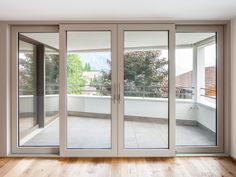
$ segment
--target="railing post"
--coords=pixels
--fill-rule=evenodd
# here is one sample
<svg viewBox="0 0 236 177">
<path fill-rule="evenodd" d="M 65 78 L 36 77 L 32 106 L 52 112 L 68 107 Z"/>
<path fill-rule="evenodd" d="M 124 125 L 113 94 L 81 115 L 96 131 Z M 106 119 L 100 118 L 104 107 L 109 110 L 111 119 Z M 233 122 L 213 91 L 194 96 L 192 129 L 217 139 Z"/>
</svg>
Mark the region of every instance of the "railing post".
<svg viewBox="0 0 236 177">
<path fill-rule="evenodd" d="M 143 86 L 143 99 L 145 96 L 145 86 Z"/>
</svg>

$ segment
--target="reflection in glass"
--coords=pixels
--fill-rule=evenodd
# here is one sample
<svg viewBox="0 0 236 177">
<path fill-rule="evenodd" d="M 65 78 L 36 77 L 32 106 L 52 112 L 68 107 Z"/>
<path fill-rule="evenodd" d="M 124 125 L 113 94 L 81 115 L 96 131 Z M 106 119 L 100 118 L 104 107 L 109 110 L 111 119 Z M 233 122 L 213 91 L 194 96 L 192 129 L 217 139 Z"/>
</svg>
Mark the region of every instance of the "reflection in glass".
<svg viewBox="0 0 236 177">
<path fill-rule="evenodd" d="M 58 84 L 59 80 L 59 55 L 56 43 L 57 43 L 58 39 L 57 33 L 19 33 L 18 54 L 18 105 L 19 109 L 18 116 L 18 142 L 19 146 L 30 147 L 36 147 L 40 146 L 46 147 L 59 145 L 59 116 L 58 112 L 59 110 L 59 88 Z M 49 46 L 52 38 L 54 42 L 53 46 Z"/>
<path fill-rule="evenodd" d="M 23 41 L 19 41 L 19 67 L 18 65 L 19 73 L 19 106 L 19 137 L 21 141 L 24 137 L 25 137 L 31 132 L 32 132 L 37 123 L 37 109 L 36 78 L 36 46 L 32 44 Z"/>
<path fill-rule="evenodd" d="M 56 119 L 59 115 L 59 70 L 59 52 L 56 50 L 51 49 L 46 47 L 45 50 L 45 112 L 46 124 L 51 122 Z"/>
</svg>

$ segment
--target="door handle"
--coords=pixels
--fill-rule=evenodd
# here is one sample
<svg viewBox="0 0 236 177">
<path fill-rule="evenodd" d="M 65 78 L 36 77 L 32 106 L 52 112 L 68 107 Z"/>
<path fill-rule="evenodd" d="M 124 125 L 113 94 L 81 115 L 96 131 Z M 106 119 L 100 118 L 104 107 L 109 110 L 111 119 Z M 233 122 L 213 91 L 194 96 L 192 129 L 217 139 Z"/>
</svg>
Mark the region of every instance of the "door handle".
<svg viewBox="0 0 236 177">
<path fill-rule="evenodd" d="M 121 100 L 121 96 L 120 92 L 121 88 L 120 89 L 121 85 L 119 82 L 118 91 L 118 100 L 119 104 Z"/>
<path fill-rule="evenodd" d="M 116 84 L 114 84 L 113 87 L 114 88 L 113 93 L 113 102 L 115 105 L 116 101 Z"/>
</svg>

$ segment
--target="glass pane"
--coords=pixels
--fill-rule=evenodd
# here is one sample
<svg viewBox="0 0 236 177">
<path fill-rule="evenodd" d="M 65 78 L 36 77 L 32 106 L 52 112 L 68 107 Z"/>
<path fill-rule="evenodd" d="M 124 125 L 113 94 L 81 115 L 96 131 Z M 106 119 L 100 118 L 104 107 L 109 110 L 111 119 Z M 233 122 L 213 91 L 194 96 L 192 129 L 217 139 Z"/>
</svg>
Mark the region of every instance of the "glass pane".
<svg viewBox="0 0 236 177">
<path fill-rule="evenodd" d="M 179 99 L 193 99 L 194 97 L 194 90 L 192 74 L 193 66 L 193 49 L 191 48 L 181 49 L 183 48 L 177 48 L 176 51 L 176 93 L 176 98 Z M 183 59 L 188 58 L 185 60 Z M 184 66 L 183 64 L 184 61 Z"/>
<path fill-rule="evenodd" d="M 59 51 L 54 50 L 46 47 L 45 50 L 45 119 L 46 125 L 54 120 L 59 116 Z"/>
<path fill-rule="evenodd" d="M 125 31 L 124 34 L 124 123 L 124 142 L 125 148 L 168 148 L 168 124 L 169 120 L 168 115 L 168 31 Z"/>
<path fill-rule="evenodd" d="M 71 31 L 67 33 L 67 148 L 111 148 L 111 62 L 111 31 Z"/>
<path fill-rule="evenodd" d="M 216 33 L 177 33 L 176 36 L 176 92 L 176 122 L 177 126 L 176 133 L 176 144 L 186 146 L 216 146 Z"/>
<path fill-rule="evenodd" d="M 32 132 L 34 128 L 37 124 L 37 103 L 36 98 L 37 100 L 36 87 L 36 46 L 32 44 L 23 41 L 19 41 L 19 133 L 20 145 L 25 144 L 21 142 L 26 136 Z"/>
<path fill-rule="evenodd" d="M 18 79 L 19 86 L 18 90 L 19 100 L 18 126 L 19 142 L 19 146 L 35 147 L 36 146 L 59 146 L 59 120 L 58 113 L 59 107 L 58 90 L 58 86 L 56 87 L 57 91 L 51 91 L 52 86 L 50 85 L 58 85 L 59 69 L 59 55 L 57 49 L 52 50 L 44 46 L 52 45 L 52 48 L 58 48 L 58 33 L 19 33 L 19 49 L 18 70 L 19 74 Z"/>
</svg>

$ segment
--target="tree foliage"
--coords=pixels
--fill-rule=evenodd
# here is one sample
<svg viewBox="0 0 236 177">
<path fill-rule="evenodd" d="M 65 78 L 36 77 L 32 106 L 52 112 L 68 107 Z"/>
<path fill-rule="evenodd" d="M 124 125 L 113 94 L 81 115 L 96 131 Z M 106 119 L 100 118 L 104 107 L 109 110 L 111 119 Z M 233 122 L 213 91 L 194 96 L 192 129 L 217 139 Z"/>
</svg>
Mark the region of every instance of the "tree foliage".
<svg viewBox="0 0 236 177">
<path fill-rule="evenodd" d="M 36 59 L 34 55 L 32 54 L 24 54 L 22 58 L 19 59 L 19 87 L 20 95 L 36 95 L 36 82 L 37 78 L 36 71 Z M 74 54 L 69 54 L 67 60 L 67 76 L 68 94 L 80 94 L 83 88 L 85 83 L 85 79 L 82 76 L 83 69 L 81 61 L 78 55 Z M 46 54 L 45 57 L 45 82 L 46 94 L 58 94 L 59 92 L 59 55 L 57 54 Z"/>
<path fill-rule="evenodd" d="M 29 54 L 20 55 L 19 62 L 19 94 L 22 95 L 35 95 L 36 93 L 36 61 L 35 56 L 31 53 L 27 53 Z"/>
<path fill-rule="evenodd" d="M 45 57 L 45 90 L 46 94 L 59 94 L 59 55 L 57 54 L 46 54 Z"/>
<path fill-rule="evenodd" d="M 86 62 L 83 70 L 86 71 L 91 71 L 91 68 L 90 63 L 88 63 Z"/>
<path fill-rule="evenodd" d="M 167 69 L 168 63 L 168 59 L 160 57 L 162 51 L 156 50 L 149 50 L 147 51 L 129 51 L 124 54 L 124 73 L 125 95 L 128 96 L 143 96 L 143 93 L 145 93 L 145 96 L 154 97 L 168 97 L 168 67 Z M 102 71 L 101 77 L 97 80 L 101 83 L 106 86 L 111 86 L 111 72 Z M 110 61 L 108 61 L 109 66 L 110 65 Z M 103 93 L 104 91 L 99 90 Z"/>
<path fill-rule="evenodd" d="M 166 76 L 167 76 L 168 72 L 165 66 L 167 66 L 167 62 L 166 58 L 159 58 L 159 57 L 161 53 L 159 50 L 153 50 L 149 51 L 138 51 L 126 52 L 124 56 L 124 78 L 125 82 L 129 83 L 134 82 L 135 85 L 140 85 L 149 86 L 152 84 L 161 84 Z"/>
<path fill-rule="evenodd" d="M 69 94 L 80 94 L 86 82 L 82 75 L 83 70 L 84 70 L 80 59 L 78 55 L 74 54 L 69 54 L 67 57 L 67 92 Z"/>
</svg>

